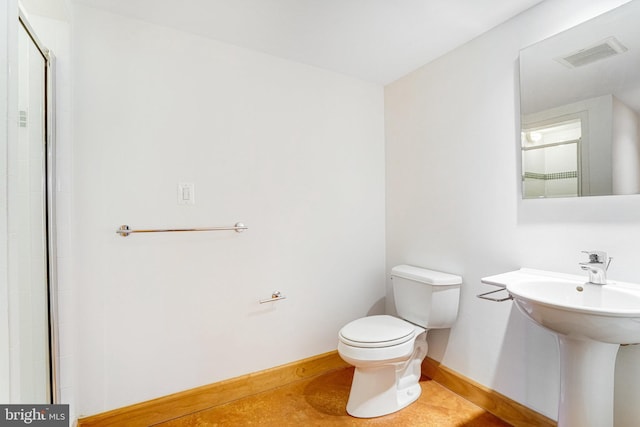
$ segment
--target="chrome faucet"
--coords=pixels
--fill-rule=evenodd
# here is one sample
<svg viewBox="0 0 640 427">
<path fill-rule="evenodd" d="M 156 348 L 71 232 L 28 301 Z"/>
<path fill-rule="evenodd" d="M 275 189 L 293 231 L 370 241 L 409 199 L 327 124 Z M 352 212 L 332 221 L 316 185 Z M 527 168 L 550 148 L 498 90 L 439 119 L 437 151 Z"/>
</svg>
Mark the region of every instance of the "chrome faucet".
<svg viewBox="0 0 640 427">
<path fill-rule="evenodd" d="M 581 251 L 589 255 L 589 262 L 580 263 L 581 269 L 589 271 L 589 281 L 586 283 L 602 285 L 607 284 L 606 273 L 613 257 L 607 257 L 606 252 L 598 251 Z"/>
</svg>

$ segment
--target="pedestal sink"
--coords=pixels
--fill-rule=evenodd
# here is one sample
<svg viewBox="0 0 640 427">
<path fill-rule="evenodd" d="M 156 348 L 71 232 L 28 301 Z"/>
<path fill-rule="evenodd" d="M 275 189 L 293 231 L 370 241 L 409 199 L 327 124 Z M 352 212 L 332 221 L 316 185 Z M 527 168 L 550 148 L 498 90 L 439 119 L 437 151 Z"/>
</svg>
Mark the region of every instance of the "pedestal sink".
<svg viewBox="0 0 640 427">
<path fill-rule="evenodd" d="M 586 277 L 529 269 L 521 269 L 516 271 L 483 278 L 481 282 L 505 287 L 522 313 L 535 323 L 553 332 L 558 337 L 561 361 L 561 387 L 558 420 L 559 427 L 613 427 L 614 374 L 616 355 L 620 344 L 640 343 L 640 285 L 611 281 L 604 285 L 586 284 Z"/>
</svg>

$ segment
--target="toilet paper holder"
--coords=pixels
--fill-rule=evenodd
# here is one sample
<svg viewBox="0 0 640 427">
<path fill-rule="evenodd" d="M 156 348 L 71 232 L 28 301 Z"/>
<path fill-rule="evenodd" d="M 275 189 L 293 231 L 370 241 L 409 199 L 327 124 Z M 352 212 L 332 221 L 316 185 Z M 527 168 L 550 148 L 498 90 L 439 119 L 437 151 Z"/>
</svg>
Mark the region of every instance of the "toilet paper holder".
<svg viewBox="0 0 640 427">
<path fill-rule="evenodd" d="M 282 295 L 281 292 L 276 290 L 272 293 L 271 298 L 265 299 L 260 300 L 259 303 L 261 304 L 278 301 L 281 300 L 286 299 L 286 296 Z"/>
</svg>

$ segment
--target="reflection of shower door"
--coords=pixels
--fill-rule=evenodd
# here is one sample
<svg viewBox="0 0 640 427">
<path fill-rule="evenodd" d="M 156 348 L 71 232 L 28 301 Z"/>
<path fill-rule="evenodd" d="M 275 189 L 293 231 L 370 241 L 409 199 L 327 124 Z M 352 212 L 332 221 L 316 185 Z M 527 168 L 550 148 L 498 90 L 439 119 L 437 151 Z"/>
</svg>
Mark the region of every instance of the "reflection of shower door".
<svg viewBox="0 0 640 427">
<path fill-rule="evenodd" d="M 49 122 L 47 106 L 48 90 L 47 83 L 48 63 L 47 52 L 42 49 L 21 18 L 18 32 L 18 133 L 14 151 L 10 154 L 9 173 L 10 204 L 9 209 L 10 253 L 10 278 L 14 295 L 11 300 L 10 316 L 11 332 L 11 392 L 13 403 L 49 403 L 53 400 L 51 375 L 50 314 L 49 278 L 51 269 L 49 254 L 49 239 L 47 175 L 48 141 Z"/>
<path fill-rule="evenodd" d="M 572 119 L 530 128 L 522 131 L 522 162 L 523 198 L 561 197 L 579 196 L 581 183 L 580 170 L 582 124 L 580 119 Z"/>
<path fill-rule="evenodd" d="M 564 143 L 523 149 L 523 163 L 524 168 L 523 179 L 523 193 L 525 198 L 548 197 L 567 197 L 579 195 L 578 159 L 579 155 L 579 140 Z"/>
</svg>

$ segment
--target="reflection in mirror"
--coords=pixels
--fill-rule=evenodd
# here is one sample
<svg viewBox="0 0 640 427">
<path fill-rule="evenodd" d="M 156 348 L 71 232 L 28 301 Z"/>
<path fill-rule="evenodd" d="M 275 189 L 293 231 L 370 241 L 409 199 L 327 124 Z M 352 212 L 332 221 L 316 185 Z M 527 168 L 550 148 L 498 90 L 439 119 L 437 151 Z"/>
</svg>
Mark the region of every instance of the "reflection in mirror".
<svg viewBox="0 0 640 427">
<path fill-rule="evenodd" d="M 538 128 L 532 128 L 522 132 L 522 137 L 523 190 L 524 198 L 545 197 L 566 197 L 579 195 L 580 189 L 578 175 L 578 161 L 581 132 L 581 122 L 579 118 Z"/>
<path fill-rule="evenodd" d="M 632 1 L 620 7 L 555 36 L 523 49 L 520 54 L 521 135 L 523 198 L 566 197 L 640 193 L 640 24 L 640 1 Z"/>
</svg>

